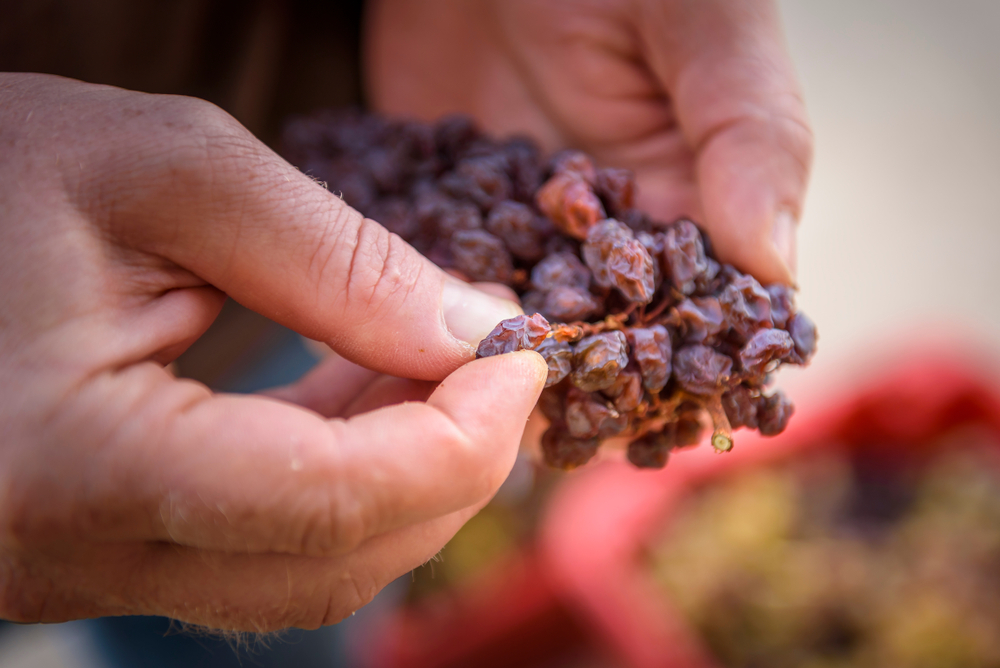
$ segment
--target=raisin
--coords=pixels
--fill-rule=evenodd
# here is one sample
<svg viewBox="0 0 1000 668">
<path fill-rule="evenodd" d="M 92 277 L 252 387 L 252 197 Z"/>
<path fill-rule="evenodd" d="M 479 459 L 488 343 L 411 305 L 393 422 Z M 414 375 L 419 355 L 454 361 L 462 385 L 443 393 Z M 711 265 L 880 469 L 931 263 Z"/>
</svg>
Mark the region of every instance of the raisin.
<svg viewBox="0 0 1000 668">
<path fill-rule="evenodd" d="M 704 433 L 704 428 L 700 421 L 695 416 L 681 416 L 674 425 L 673 428 L 675 447 L 687 447 L 697 445 L 701 443 Z"/>
<path fill-rule="evenodd" d="M 575 346 L 574 367 L 570 375 L 571 382 L 583 391 L 592 392 L 608 388 L 613 385 L 617 376 L 628 363 L 628 347 L 624 334 L 618 330 L 593 335 L 583 339 Z"/>
<path fill-rule="evenodd" d="M 719 300 L 727 321 L 732 329 L 744 340 L 749 339 L 758 329 L 772 326 L 769 295 L 755 279 L 748 275 L 739 275 L 723 289 L 719 296 Z"/>
<path fill-rule="evenodd" d="M 670 452 L 674 446 L 674 440 L 670 431 L 648 433 L 629 443 L 627 451 L 627 459 L 638 468 L 662 469 L 666 465 Z"/>
<path fill-rule="evenodd" d="M 544 241 L 538 227 L 534 223 L 536 216 L 530 207 L 518 202 L 505 199 L 492 208 L 485 222 L 486 229 L 504 242 L 507 248 L 514 257 L 527 260 L 537 260 L 544 257 Z"/>
<path fill-rule="evenodd" d="M 532 285 L 537 289 L 545 291 L 560 285 L 577 287 L 585 289 L 590 285 L 591 273 L 575 254 L 568 252 L 558 252 L 547 256 L 532 268 L 531 277 Z"/>
<path fill-rule="evenodd" d="M 614 168 L 605 168 L 597 171 L 595 187 L 597 193 L 603 201 L 608 211 L 615 217 L 620 216 L 631 210 L 634 203 L 636 187 L 633 173 L 629 170 Z"/>
<path fill-rule="evenodd" d="M 817 337 L 815 325 L 804 313 L 798 312 L 791 317 L 788 323 L 788 331 L 794 343 L 794 354 L 789 361 L 796 364 L 807 364 L 815 352 Z"/>
<path fill-rule="evenodd" d="M 513 272 L 513 261 L 501 240 L 483 230 L 460 230 L 452 236 L 450 250 L 455 259 L 455 265 L 473 281 L 508 282 Z"/>
<path fill-rule="evenodd" d="M 727 324 L 718 297 L 695 297 L 686 299 L 679 303 L 671 312 L 669 323 L 676 328 L 680 337 L 687 343 L 706 343 L 713 339 L 725 329 Z"/>
<path fill-rule="evenodd" d="M 755 333 L 739 353 L 739 359 L 745 372 L 756 375 L 764 373 L 768 365 L 783 358 L 791 352 L 794 346 L 793 337 L 783 330 L 777 329 L 761 329 Z"/>
<path fill-rule="evenodd" d="M 783 430 L 794 410 L 784 395 L 764 393 L 780 364 L 806 364 L 815 353 L 817 334 L 811 319 L 796 311 L 793 288 L 778 284 L 762 287 L 755 279 L 716 258 L 708 235 L 690 220 L 658 221 L 636 207 L 636 183 L 630 172 L 612 167 L 599 168 L 584 152 L 566 149 L 546 159 L 532 140 L 518 137 L 499 140 L 483 134 L 467 116 L 450 116 L 432 125 L 410 120 L 399 121 L 351 110 L 291 119 L 280 141 L 286 156 L 360 211 L 400 236 L 434 263 L 468 279 L 502 282 L 518 294 L 526 314 L 501 323 L 479 346 L 478 357 L 531 348 L 544 357 L 549 373 L 538 405 L 552 424 L 542 443 L 549 464 L 570 469 L 592 458 L 601 439 L 619 435 L 630 440 L 629 459 L 640 467 L 662 467 L 670 449 L 699 442 L 711 421 L 713 447 L 722 452 L 733 448 L 732 429 L 746 427 L 770 436 Z"/>
<path fill-rule="evenodd" d="M 722 394 L 722 405 L 732 428 L 747 427 L 753 429 L 757 428 L 757 406 L 751 390 L 744 385 L 739 385 Z"/>
<path fill-rule="evenodd" d="M 672 364 L 672 348 L 669 334 L 663 325 L 654 325 L 647 328 L 630 328 L 628 334 L 628 340 L 632 348 L 632 354 L 640 369 L 643 385 L 650 392 L 658 393 L 665 387 L 671 376 Z"/>
<path fill-rule="evenodd" d="M 545 360 L 548 366 L 548 374 L 545 387 L 550 387 L 560 382 L 567 377 L 572 369 L 573 353 L 572 347 L 568 343 L 555 340 L 554 338 L 545 338 L 535 349 Z"/>
<path fill-rule="evenodd" d="M 596 454 L 600 441 L 596 438 L 579 439 L 572 436 L 567 432 L 554 425 L 546 430 L 541 439 L 541 446 L 544 459 L 549 466 L 566 470 L 576 468 L 588 462 Z"/>
<path fill-rule="evenodd" d="M 776 436 L 784 431 L 794 411 L 794 406 L 780 391 L 776 391 L 770 396 L 759 396 L 757 403 L 757 413 L 758 427 L 761 434 L 765 436 Z"/>
<path fill-rule="evenodd" d="M 600 200 L 586 181 L 576 173 L 558 173 L 543 185 L 536 195 L 537 206 L 555 225 L 563 233 L 577 239 L 584 239 L 590 227 L 598 221 L 607 218 Z"/>
<path fill-rule="evenodd" d="M 770 298 L 771 314 L 774 327 L 785 328 L 788 320 L 795 310 L 794 297 L 794 293 L 793 289 L 783 284 L 772 284 L 765 288 Z"/>
<path fill-rule="evenodd" d="M 480 343 L 477 350 L 477 359 L 526 349 L 533 350 L 538 347 L 551 330 L 549 323 L 540 315 L 519 315 L 501 322 Z"/>
<path fill-rule="evenodd" d="M 546 293 L 540 311 L 549 319 L 564 322 L 569 322 L 589 319 L 599 313 L 601 309 L 601 303 L 587 290 L 577 287 L 559 285 L 554 287 Z"/>
<path fill-rule="evenodd" d="M 627 419 L 598 394 L 583 392 L 571 387 L 566 400 L 565 419 L 569 433 L 576 438 L 584 438 L 597 437 L 606 438 L 620 434 L 627 426 Z"/>
<path fill-rule="evenodd" d="M 675 353 L 673 361 L 673 374 L 679 385 L 685 390 L 694 394 L 707 395 L 718 393 L 728 381 L 731 375 L 732 367 L 732 358 L 719 353 L 709 347 L 701 345 L 690 345 L 680 349 Z"/>
<path fill-rule="evenodd" d="M 655 290 L 652 258 L 641 242 L 636 239 L 633 232 L 626 226 L 614 219 L 609 219 L 594 225 L 590 230 L 583 245 L 582 250 L 585 262 L 592 272 L 595 283 L 603 287 L 615 287 L 630 301 L 644 304 L 651 302 Z"/>
<path fill-rule="evenodd" d="M 565 149 L 554 154 L 550 161 L 552 174 L 568 174 L 580 177 L 587 183 L 592 186 L 596 184 L 598 177 L 597 170 L 591 158 L 581 151 L 573 149 Z"/>
<path fill-rule="evenodd" d="M 692 221 L 682 220 L 671 225 L 665 232 L 663 258 L 665 272 L 674 286 L 681 294 L 688 295 L 694 293 L 699 281 L 705 279 L 712 268 L 706 256 L 701 234 Z"/>
<path fill-rule="evenodd" d="M 613 385 L 603 390 L 604 394 L 613 400 L 615 408 L 622 412 L 627 413 L 637 409 L 644 397 L 643 382 L 641 374 L 636 370 L 626 369 L 617 376 Z"/>
</svg>

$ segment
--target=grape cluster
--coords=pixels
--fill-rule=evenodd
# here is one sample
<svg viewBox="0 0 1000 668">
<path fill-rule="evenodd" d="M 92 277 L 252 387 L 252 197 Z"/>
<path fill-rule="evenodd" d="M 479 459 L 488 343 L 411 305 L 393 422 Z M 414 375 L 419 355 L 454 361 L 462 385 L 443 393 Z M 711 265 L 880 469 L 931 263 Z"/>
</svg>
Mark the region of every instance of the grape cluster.
<svg viewBox="0 0 1000 668">
<path fill-rule="evenodd" d="M 330 112 L 291 121 L 283 136 L 284 155 L 346 200 L 349 204 L 403 238 L 437 264 L 468 280 L 504 282 L 519 294 L 526 314 L 503 322 L 478 346 L 480 358 L 530 348 L 545 357 L 550 373 L 539 406 L 552 424 L 541 439 L 546 462 L 567 470 L 589 461 L 603 439 L 628 438 L 628 459 L 638 467 L 663 467 L 672 449 L 697 444 L 710 421 L 713 447 L 723 452 L 732 448 L 732 429 L 744 426 L 770 436 L 784 431 L 794 407 L 781 392 L 765 393 L 773 371 L 783 363 L 805 365 L 814 353 L 817 333 L 809 317 L 795 309 L 793 289 L 780 284 L 766 286 L 715 258 L 708 237 L 689 219 L 666 223 L 654 220 L 633 206 L 637 189 L 629 170 L 599 167 L 583 152 L 566 150 L 545 159 L 532 141 L 520 137 L 499 141 L 482 134 L 466 116 L 449 116 L 433 124 L 391 120 L 358 112 Z"/>
</svg>

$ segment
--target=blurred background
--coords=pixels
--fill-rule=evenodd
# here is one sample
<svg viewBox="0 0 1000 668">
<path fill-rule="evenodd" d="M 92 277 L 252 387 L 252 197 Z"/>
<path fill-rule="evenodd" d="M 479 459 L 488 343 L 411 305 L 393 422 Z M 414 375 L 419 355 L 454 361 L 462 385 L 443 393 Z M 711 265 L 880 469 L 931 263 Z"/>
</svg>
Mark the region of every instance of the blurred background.
<svg viewBox="0 0 1000 668">
<path fill-rule="evenodd" d="M 779 381 L 809 418 L 867 391 L 885 372 L 895 381 L 872 401 L 903 408 L 903 422 L 935 416 L 903 435 L 948 450 L 956 429 L 978 424 L 969 441 L 995 447 L 991 391 L 954 369 L 990 370 L 1000 358 L 1000 196 L 1000 39 L 1000 4 L 992 0 L 846 0 L 835 3 L 784 0 L 779 3 L 815 131 L 817 156 L 799 238 L 800 305 L 818 323 L 820 350 L 810 370 L 784 370 Z M 753 657 L 711 641 L 713 632 L 732 639 L 747 629 L 740 619 L 711 617 L 704 597 L 727 595 L 728 611 L 760 611 L 731 592 L 694 591 L 661 579 L 663 597 L 681 600 L 703 634 L 690 654 L 674 663 L 627 648 L 659 612 L 639 616 L 630 630 L 608 631 L 594 595 L 572 596 L 573 576 L 546 580 L 560 549 L 547 547 L 536 528 L 572 498 L 580 501 L 604 485 L 589 471 L 569 477 L 539 471 L 525 459 L 492 506 L 468 526 L 435 562 L 394 583 L 354 619 L 314 634 L 293 633 L 266 646 L 239 647 L 241 665 L 485 665 L 484 655 L 510 666 L 496 651 L 471 659 L 491 642 L 538 649 L 537 666 L 696 665 L 706 644 L 735 665 L 868 665 L 841 648 L 856 647 L 857 619 L 827 624 L 842 630 L 825 662 L 753 663 Z M 20 17 L 42 37 L 29 49 L 11 47 L 16 20 L 0 26 L 0 61 L 14 69 L 50 71 L 152 91 L 198 93 L 221 104 L 265 139 L 273 140 L 281 120 L 289 113 L 352 103 L 358 98 L 354 35 L 360 3 L 249 3 L 253 11 L 238 11 L 240 2 L 198 16 L 200 2 L 179 3 L 204 29 L 187 33 L 180 19 L 163 44 L 190 43 L 220 61 L 213 71 L 193 78 L 178 59 L 150 64 L 159 77 L 153 86 L 141 86 L 143 59 L 131 59 L 131 71 L 112 71 L 105 64 L 138 49 L 134 38 L 105 39 L 105 53 L 93 63 L 77 57 L 70 68 L 44 51 L 45 40 L 61 39 L 83 10 L 73 3 L 0 1 L 0 15 Z M 666 529 L 650 528 L 639 552 L 647 553 L 650 573 L 693 568 L 683 555 L 722 546 L 762 555 L 823 538 L 800 533 L 802 521 L 823 527 L 831 515 L 773 518 L 773 508 L 795 504 L 810 473 L 789 467 L 691 498 L 669 549 Z M 239 665 L 229 642 L 171 632 L 160 619 L 0 628 L 0 668 Z M 225 391 L 250 391 L 293 380 L 316 361 L 296 335 L 230 304 L 215 328 L 179 362 L 180 371 Z M 875 506 L 896 508 L 879 531 L 894 538 L 903 525 L 917 545 L 929 520 L 914 498 L 973 518 L 958 539 L 996 571 L 1000 566 L 995 540 L 997 478 L 976 479 L 982 497 L 958 499 L 955 480 L 992 465 L 991 454 L 977 464 L 943 461 L 939 478 L 911 472 L 876 484 Z M 946 638 L 906 659 L 884 647 L 907 645 L 919 631 L 900 631 L 883 619 L 892 637 L 873 656 L 898 660 L 874 665 L 997 665 L 997 649 L 976 635 Z M 884 571 L 870 567 L 852 515 L 849 552 L 811 552 L 821 563 L 856 564 L 854 579 L 824 578 L 824 606 L 843 618 L 843 593 Z M 834 491 L 808 504 L 853 504 L 843 486 L 867 490 L 853 456 L 830 457 L 819 488 Z M 731 534 L 695 535 L 691 525 L 729 526 L 724 511 L 749 487 L 762 506 L 740 516 L 773 519 L 754 528 L 738 524 Z M 1000 618 L 991 607 L 963 603 L 962 614 L 943 604 L 929 607 L 927 629 L 966 619 L 995 632 Z M 707 464 L 702 453 L 682 453 L 656 481 L 659 490 L 684 487 Z M 917 565 L 921 579 L 992 592 L 997 583 L 951 583 L 945 567 L 955 555 L 942 547 L 937 565 Z M 133 12 L 135 3 L 106 2 L 96 20 L 117 36 L 115 18 Z M 830 425 L 867 424 L 857 413 L 843 413 L 815 437 L 844 442 L 849 438 Z M 886 368 L 915 367 L 942 357 L 952 360 L 945 370 L 900 375 Z M 900 385 L 925 389 L 926 403 L 908 404 L 897 396 Z M 865 432 L 891 442 L 901 433 L 883 425 Z M 648 631 L 686 648 L 676 628 Z M 794 594 L 774 605 L 819 606 Z M 315 85 L 321 76 L 337 77 L 340 87 Z M 465 645 L 447 630 L 462 627 Z M 793 585 L 782 581 L 768 591 L 785 591 Z M 793 428 L 789 443 L 807 438 Z M 409 649 L 381 646 L 394 639 Z M 508 620 L 497 620 L 503 599 Z M 525 594 L 511 603 L 511 591 Z M 717 568 L 750 568 L 728 563 Z"/>
</svg>

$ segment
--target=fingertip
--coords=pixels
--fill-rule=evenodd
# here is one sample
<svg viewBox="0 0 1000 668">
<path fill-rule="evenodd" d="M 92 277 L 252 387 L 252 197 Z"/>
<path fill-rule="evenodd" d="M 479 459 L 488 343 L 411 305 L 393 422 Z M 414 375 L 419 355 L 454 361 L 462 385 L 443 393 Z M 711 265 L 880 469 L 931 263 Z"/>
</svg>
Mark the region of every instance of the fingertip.
<svg viewBox="0 0 1000 668">
<path fill-rule="evenodd" d="M 531 373 L 535 384 L 538 395 L 544 387 L 548 376 L 548 365 L 542 355 L 535 351 L 529 350 L 523 350 L 512 354 L 519 364 L 524 364 L 527 373 Z"/>
</svg>

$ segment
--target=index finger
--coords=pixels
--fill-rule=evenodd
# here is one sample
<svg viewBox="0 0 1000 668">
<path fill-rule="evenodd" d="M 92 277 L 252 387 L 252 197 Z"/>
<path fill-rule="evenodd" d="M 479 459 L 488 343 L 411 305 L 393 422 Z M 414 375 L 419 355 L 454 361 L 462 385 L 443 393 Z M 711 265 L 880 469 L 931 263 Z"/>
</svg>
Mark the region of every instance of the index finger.
<svg viewBox="0 0 1000 668">
<path fill-rule="evenodd" d="M 54 443 L 76 442 L 76 448 L 62 448 L 64 463 L 80 472 L 71 482 L 36 480 L 29 486 L 14 485 L 8 496 L 28 514 L 17 530 L 22 541 L 30 541 L 55 528 L 96 541 L 157 540 L 222 551 L 273 552 L 323 556 L 348 552 L 370 537 L 403 526 L 439 517 L 480 502 L 494 493 L 513 465 L 522 431 L 546 379 L 547 367 L 538 354 L 528 351 L 470 362 L 450 375 L 424 403 L 404 403 L 343 420 L 329 420 L 279 401 L 254 396 L 194 396 L 186 384 L 171 380 L 141 394 L 132 387 L 134 370 L 90 388 L 81 404 L 69 407 L 59 429 L 75 433 L 73 441 L 64 433 L 50 434 Z M 131 395 L 126 413 L 108 434 L 88 423 L 95 404 L 107 404 L 108 393 Z M 87 443 L 88 432 L 104 442 L 98 449 Z M 95 418 L 107 423 L 108 414 Z"/>
</svg>

